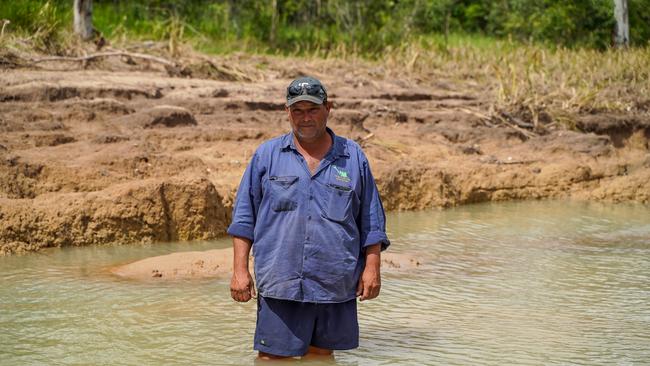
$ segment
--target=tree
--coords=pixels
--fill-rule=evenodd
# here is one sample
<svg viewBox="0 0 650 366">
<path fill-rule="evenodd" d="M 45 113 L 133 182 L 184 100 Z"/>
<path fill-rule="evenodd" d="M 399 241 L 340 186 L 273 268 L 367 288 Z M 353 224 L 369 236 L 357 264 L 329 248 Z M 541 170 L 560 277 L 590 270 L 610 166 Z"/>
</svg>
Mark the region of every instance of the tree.
<svg viewBox="0 0 650 366">
<path fill-rule="evenodd" d="M 615 44 L 619 47 L 627 47 L 629 44 L 629 31 L 628 8 L 628 0 L 614 0 L 615 4 L 616 31 L 615 40 Z"/>
<path fill-rule="evenodd" d="M 74 29 L 75 33 L 79 35 L 83 40 L 90 40 L 94 34 L 93 30 L 92 17 L 92 0 L 75 0 L 73 12 L 74 12 Z"/>
<path fill-rule="evenodd" d="M 272 13 L 271 28 L 269 38 L 269 40 L 272 46 L 276 46 L 276 38 L 278 22 L 278 7 L 277 0 L 272 0 L 271 3 Z"/>
</svg>

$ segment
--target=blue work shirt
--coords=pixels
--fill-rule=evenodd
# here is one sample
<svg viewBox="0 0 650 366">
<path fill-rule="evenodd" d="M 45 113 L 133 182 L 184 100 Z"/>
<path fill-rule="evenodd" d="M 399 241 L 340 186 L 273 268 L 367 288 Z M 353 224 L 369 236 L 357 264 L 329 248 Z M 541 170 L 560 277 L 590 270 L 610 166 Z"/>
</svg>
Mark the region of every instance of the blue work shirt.
<svg viewBox="0 0 650 366">
<path fill-rule="evenodd" d="M 367 160 L 359 145 L 348 139 L 337 136 L 327 127 L 333 143 L 314 174 L 311 174 L 304 158 L 297 150 L 292 132 L 263 143 L 255 152 L 242 178 L 234 205 L 232 222 L 227 231 L 230 235 L 251 239 L 256 279 L 259 294 L 265 297 L 315 303 L 333 303 L 344 302 L 355 298 L 358 281 L 365 264 L 364 247 L 380 243 L 383 251 L 390 243 L 385 232 L 385 213 Z"/>
</svg>

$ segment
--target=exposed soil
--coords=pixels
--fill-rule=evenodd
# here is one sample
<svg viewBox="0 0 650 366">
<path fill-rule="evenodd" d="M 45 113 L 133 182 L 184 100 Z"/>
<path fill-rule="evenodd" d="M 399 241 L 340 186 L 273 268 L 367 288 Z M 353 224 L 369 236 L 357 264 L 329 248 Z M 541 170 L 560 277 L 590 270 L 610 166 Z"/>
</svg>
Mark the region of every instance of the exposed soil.
<svg viewBox="0 0 650 366">
<path fill-rule="evenodd" d="M 268 58 L 239 58 L 235 69 L 193 67 L 182 72 L 162 69 L 152 64 L 116 63 L 79 71 L 12 69 L 0 70 L 0 253 L 5 254 L 60 246 L 209 239 L 225 234 L 238 182 L 253 151 L 263 141 L 289 130 L 284 110 L 284 90 L 291 79 L 304 73 L 317 76 L 327 85 L 335 105 L 329 123 L 336 133 L 359 141 L 368 156 L 387 210 L 411 210 L 499 200 L 561 198 L 649 203 L 650 199 L 650 114 L 598 114 L 576 115 L 576 130 L 568 130 L 550 120 L 543 132 L 536 133 L 508 124 L 496 124 L 485 118 L 492 100 L 490 86 L 467 81 L 438 79 L 434 82 L 387 78 L 379 70 L 339 61 L 318 62 Z"/>
</svg>

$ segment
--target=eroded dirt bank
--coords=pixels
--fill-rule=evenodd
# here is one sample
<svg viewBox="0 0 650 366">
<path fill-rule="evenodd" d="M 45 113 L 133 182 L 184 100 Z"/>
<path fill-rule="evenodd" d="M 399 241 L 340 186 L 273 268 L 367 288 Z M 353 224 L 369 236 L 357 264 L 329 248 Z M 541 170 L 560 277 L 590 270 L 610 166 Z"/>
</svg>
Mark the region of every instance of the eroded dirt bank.
<svg viewBox="0 0 650 366">
<path fill-rule="evenodd" d="M 291 79 L 302 74 L 316 75 L 327 85 L 335 105 L 329 124 L 337 133 L 358 140 L 368 155 L 387 210 L 419 209 L 498 200 L 560 198 L 595 200 L 650 202 L 650 114 L 586 114 L 578 117 L 574 131 L 548 120 L 544 133 L 533 133 L 516 125 L 496 124 L 485 117 L 490 103 L 489 86 L 441 79 L 431 82 L 386 79 L 376 70 L 366 70 L 343 64 L 322 64 L 272 60 L 248 66 L 256 81 L 233 81 L 231 76 L 211 75 L 212 80 L 169 76 L 169 72 L 154 66 L 80 71 L 5 70 L 0 73 L 0 253 L 5 254 L 56 246 L 208 239 L 223 235 L 229 219 L 237 184 L 252 152 L 262 141 L 289 130 L 283 108 L 284 89 Z"/>
</svg>

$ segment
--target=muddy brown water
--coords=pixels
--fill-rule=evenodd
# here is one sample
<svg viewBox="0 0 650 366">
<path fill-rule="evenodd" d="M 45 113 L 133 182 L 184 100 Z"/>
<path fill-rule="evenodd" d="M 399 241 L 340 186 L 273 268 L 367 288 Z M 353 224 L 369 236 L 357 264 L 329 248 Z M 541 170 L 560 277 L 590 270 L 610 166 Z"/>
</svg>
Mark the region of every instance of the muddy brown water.
<svg viewBox="0 0 650 366">
<path fill-rule="evenodd" d="M 424 264 L 413 272 L 385 271 L 381 298 L 360 304 L 361 341 L 359 349 L 337 353 L 335 359 L 318 363 L 349 365 L 432 365 L 649 364 L 650 355 L 650 206 L 627 204 L 616 205 L 556 202 L 533 202 L 475 205 L 441 211 L 392 213 L 387 216 L 394 252 L 417 253 Z M 30 255 L 0 258 L 0 365 L 67 365 L 80 364 L 163 365 L 230 365 L 253 364 L 252 336 L 255 320 L 255 303 L 237 304 L 229 299 L 227 279 L 166 282 L 139 282 L 123 280 L 105 273 L 105 268 L 141 258 L 178 251 L 214 249 L 229 245 L 228 239 L 201 243 L 95 247 L 56 249 Z"/>
</svg>

